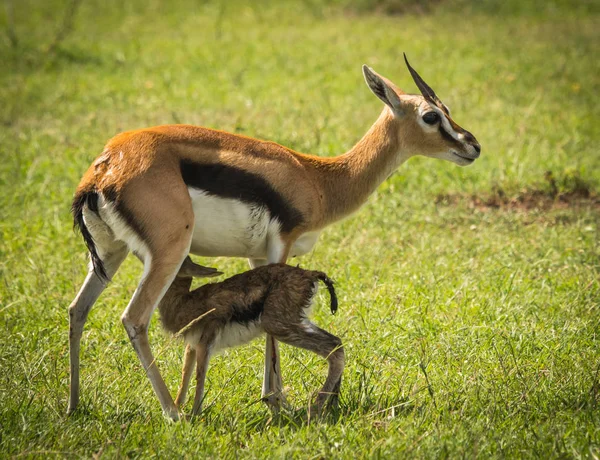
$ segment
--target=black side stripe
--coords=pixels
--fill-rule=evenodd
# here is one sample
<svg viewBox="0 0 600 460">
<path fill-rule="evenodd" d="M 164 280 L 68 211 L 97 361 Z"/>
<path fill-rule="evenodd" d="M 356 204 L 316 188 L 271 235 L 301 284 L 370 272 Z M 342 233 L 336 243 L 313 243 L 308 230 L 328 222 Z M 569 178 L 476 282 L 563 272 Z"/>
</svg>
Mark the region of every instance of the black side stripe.
<svg viewBox="0 0 600 460">
<path fill-rule="evenodd" d="M 231 166 L 215 164 L 197 164 L 190 161 L 183 160 L 180 166 L 183 179 L 187 186 L 204 191 L 208 194 L 225 198 L 237 199 L 246 203 L 259 205 L 267 208 L 272 216 L 280 220 L 282 232 L 289 232 L 303 222 L 303 215 L 295 208 L 268 183 L 265 179 L 258 175 Z"/>
</svg>

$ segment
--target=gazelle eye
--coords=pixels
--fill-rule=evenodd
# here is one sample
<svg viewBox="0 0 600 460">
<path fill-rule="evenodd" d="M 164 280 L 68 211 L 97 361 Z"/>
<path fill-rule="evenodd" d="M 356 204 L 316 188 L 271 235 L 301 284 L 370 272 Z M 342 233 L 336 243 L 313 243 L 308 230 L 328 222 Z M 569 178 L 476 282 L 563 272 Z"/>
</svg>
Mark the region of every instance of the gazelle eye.
<svg viewBox="0 0 600 460">
<path fill-rule="evenodd" d="M 422 116 L 424 122 L 430 125 L 432 125 L 436 124 L 439 120 L 440 119 L 438 113 L 434 112 L 429 112 L 425 114 Z"/>
</svg>

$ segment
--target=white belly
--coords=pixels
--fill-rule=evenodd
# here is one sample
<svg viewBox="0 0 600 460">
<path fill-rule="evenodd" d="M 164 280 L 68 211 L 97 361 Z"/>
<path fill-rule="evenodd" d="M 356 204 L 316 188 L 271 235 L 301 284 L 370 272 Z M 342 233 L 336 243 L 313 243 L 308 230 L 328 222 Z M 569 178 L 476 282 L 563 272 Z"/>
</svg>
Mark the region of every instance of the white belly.
<svg viewBox="0 0 600 460">
<path fill-rule="evenodd" d="M 190 188 L 189 190 L 195 217 L 195 223 L 190 252 L 202 256 L 225 256 L 255 258 L 265 258 L 267 254 L 267 245 L 268 239 L 279 235 L 279 223 L 271 218 L 268 209 L 234 199 L 217 197 L 200 190 Z"/>
<path fill-rule="evenodd" d="M 265 333 L 259 321 L 245 324 L 232 323 L 223 328 L 223 330 L 218 333 L 213 346 L 212 352 L 217 353 L 226 349 L 236 347 L 247 343 Z"/>
<path fill-rule="evenodd" d="M 258 337 L 264 333 L 260 320 L 258 321 L 252 321 L 246 324 L 242 324 L 234 322 L 228 324 L 218 331 L 215 338 L 210 351 L 211 355 L 216 354 L 227 349 L 236 347 L 247 343 Z M 184 337 L 186 343 L 195 346 L 202 340 L 204 329 L 187 333 Z"/>
<path fill-rule="evenodd" d="M 278 262 L 284 247 L 280 233 L 280 224 L 276 219 L 272 219 L 268 208 L 229 198 L 223 198 L 208 194 L 204 191 L 192 188 L 188 188 L 192 202 L 195 218 L 195 224 L 190 251 L 193 254 L 212 257 L 224 256 L 257 259 L 266 259 L 270 262 Z M 289 257 L 299 256 L 308 253 L 317 241 L 320 231 L 303 233 L 294 243 L 289 253 Z"/>
</svg>

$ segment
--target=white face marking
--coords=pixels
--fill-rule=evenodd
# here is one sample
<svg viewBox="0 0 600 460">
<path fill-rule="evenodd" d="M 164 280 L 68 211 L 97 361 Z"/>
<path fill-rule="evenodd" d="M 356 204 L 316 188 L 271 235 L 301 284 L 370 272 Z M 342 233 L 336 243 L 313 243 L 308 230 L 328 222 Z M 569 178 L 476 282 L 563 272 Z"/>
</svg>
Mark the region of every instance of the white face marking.
<svg viewBox="0 0 600 460">
<path fill-rule="evenodd" d="M 422 118 L 424 114 L 432 111 L 436 112 L 439 116 L 441 121 L 442 126 L 447 133 L 455 139 L 461 141 L 464 139 L 464 135 L 455 131 L 450 124 L 447 117 L 441 109 L 436 106 L 425 101 L 420 106 L 418 112 L 418 122 L 421 127 L 427 132 L 434 132 L 439 129 L 437 124 L 433 125 L 430 125 L 424 122 Z"/>
<path fill-rule="evenodd" d="M 432 133 L 440 129 L 439 124 L 429 125 L 423 121 L 422 117 L 426 112 L 435 111 L 439 116 L 442 124 L 441 129 L 443 129 L 452 137 L 461 143 L 466 148 L 474 153 L 474 148 L 466 144 L 464 133 L 457 133 L 451 126 L 446 115 L 436 106 L 425 101 L 420 106 L 418 112 L 418 117 L 417 121 L 424 131 Z M 472 161 L 464 158 L 458 154 L 455 154 L 453 149 L 448 149 L 450 150 L 440 152 L 431 156 L 453 162 L 461 166 L 471 165 Z"/>
<path fill-rule="evenodd" d="M 440 116 L 443 129 L 451 136 L 455 139 L 460 141 L 461 140 L 460 136 L 462 136 L 454 130 L 450 124 L 446 116 L 441 109 L 433 105 L 430 105 L 430 108 L 434 110 Z"/>
<path fill-rule="evenodd" d="M 270 213 L 266 208 L 246 203 L 239 200 L 215 196 L 194 188 L 188 188 L 191 199 L 195 217 L 195 224 L 192 238 L 191 253 L 204 256 L 226 256 L 256 258 L 267 258 L 267 241 L 279 232 L 279 226 L 277 222 L 271 219 Z"/>
</svg>

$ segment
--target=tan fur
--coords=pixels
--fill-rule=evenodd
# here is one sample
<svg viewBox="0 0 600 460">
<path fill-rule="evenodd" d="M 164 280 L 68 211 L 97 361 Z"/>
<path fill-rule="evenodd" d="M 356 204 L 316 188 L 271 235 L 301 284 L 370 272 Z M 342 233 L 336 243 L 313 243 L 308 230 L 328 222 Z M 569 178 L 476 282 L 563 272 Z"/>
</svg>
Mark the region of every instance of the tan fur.
<svg viewBox="0 0 600 460">
<path fill-rule="evenodd" d="M 426 103 L 421 96 L 399 95 L 414 112 L 400 121 L 386 108 L 368 133 L 346 154 L 331 159 L 299 153 L 275 143 L 256 140 L 248 137 L 190 125 L 167 125 L 122 133 L 109 141 L 102 154 L 87 171 L 79 185 L 76 194 L 91 190 L 102 192 L 109 188 L 115 191 L 126 206 L 135 217 L 143 215 L 146 203 L 153 200 L 153 191 L 183 193 L 185 188 L 179 169 L 179 160 L 186 159 L 201 164 L 227 164 L 262 176 L 305 217 L 306 222 L 295 234 L 320 229 L 359 208 L 382 181 L 410 156 L 417 154 L 433 157 L 448 148 L 448 142 L 438 133 L 425 133 L 415 120 L 419 106 Z M 152 227 L 161 226 L 165 220 L 147 222 L 148 237 L 153 238 Z M 171 206 L 170 200 L 165 200 L 165 207 Z M 162 214 L 162 206 L 156 214 Z"/>
</svg>

